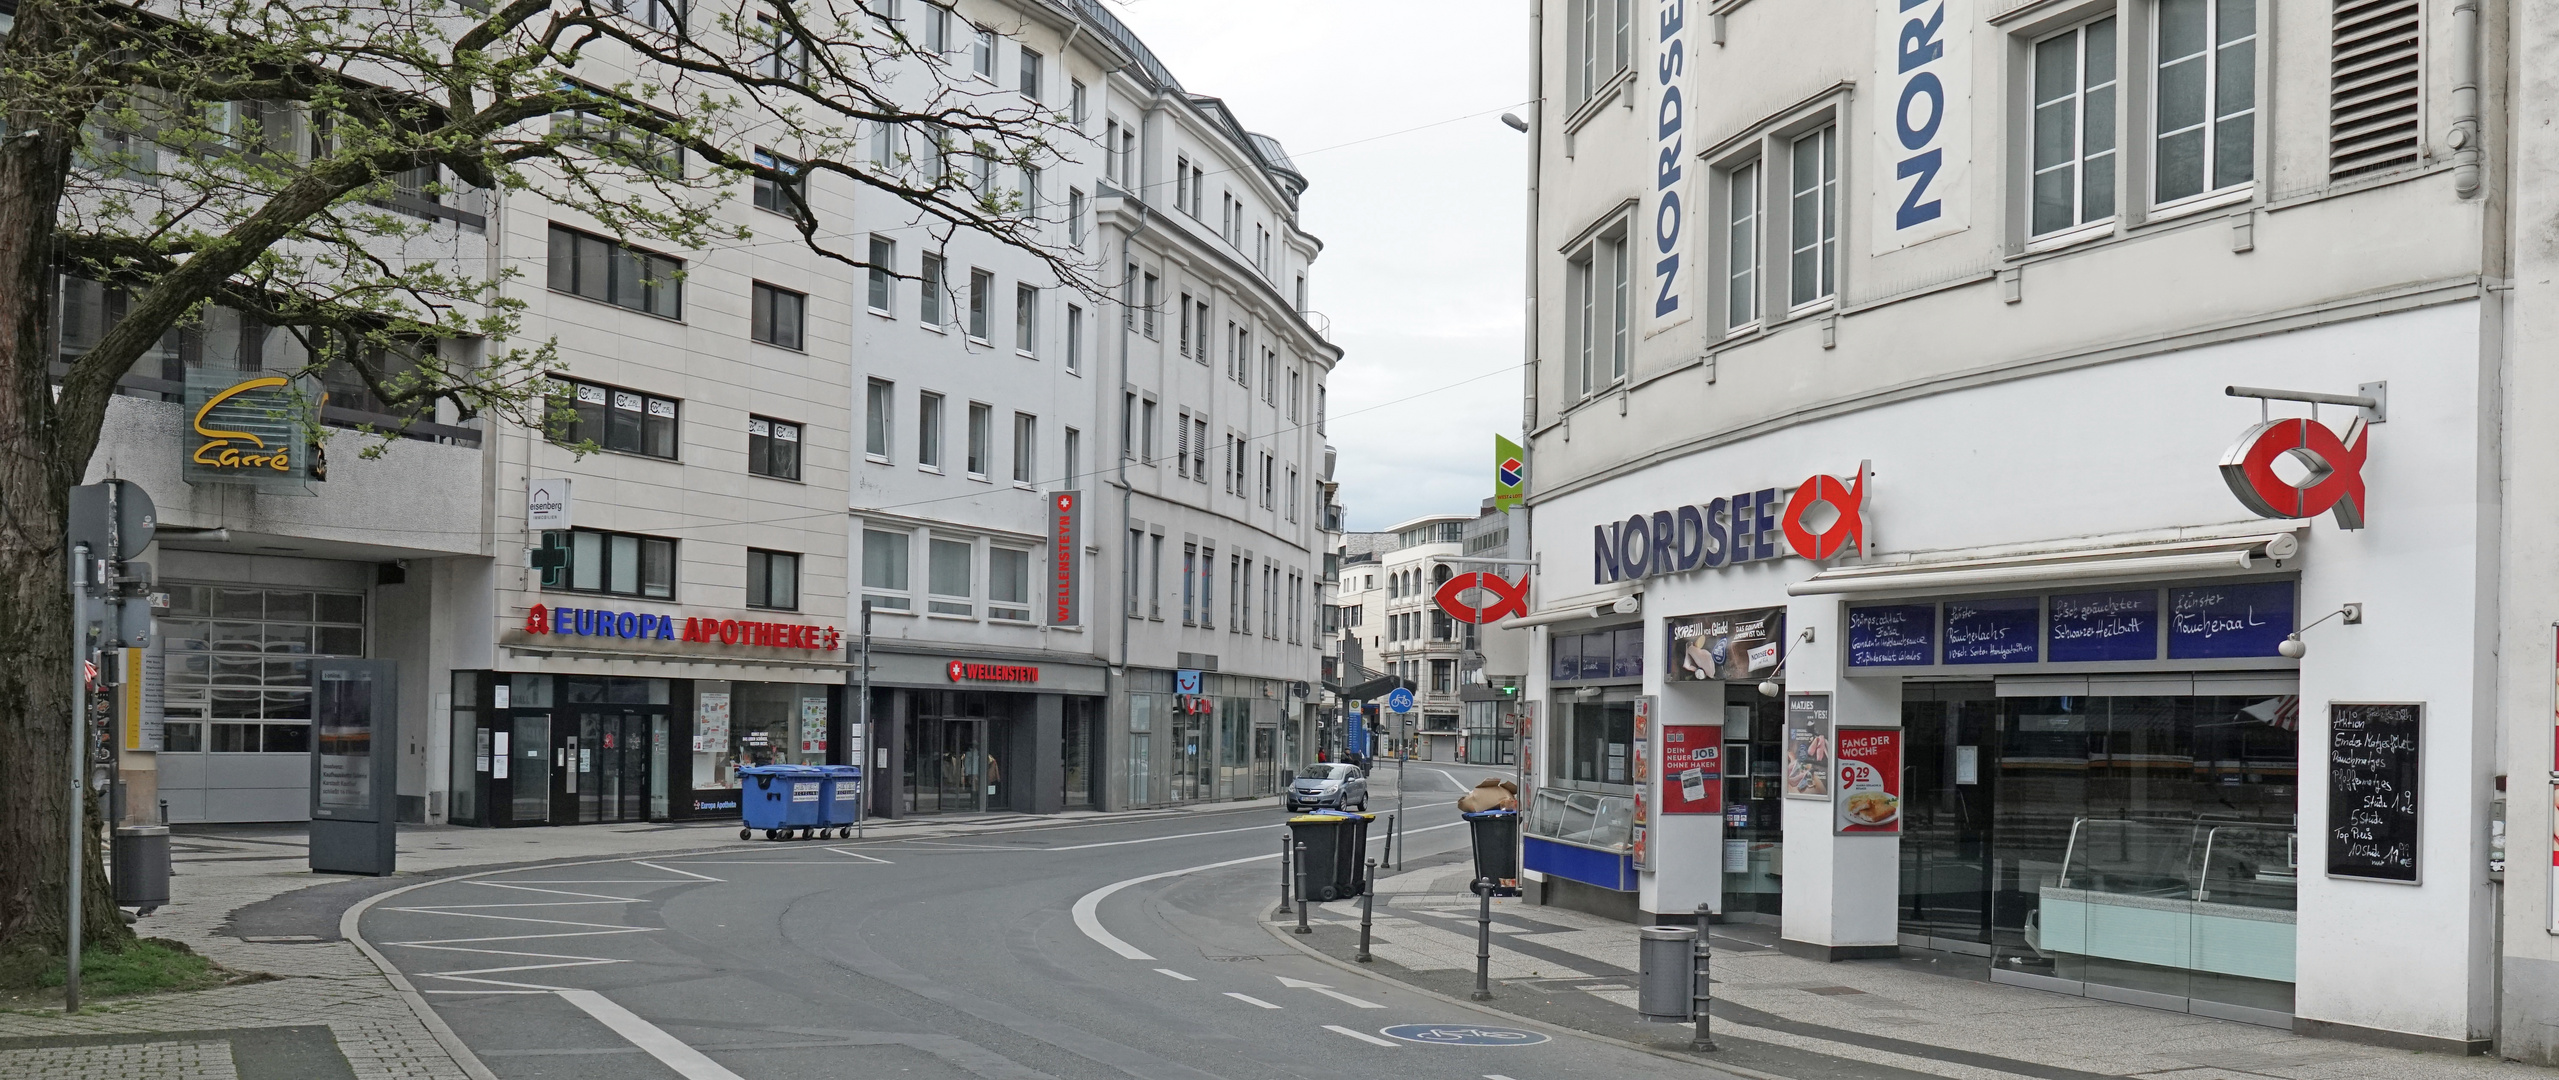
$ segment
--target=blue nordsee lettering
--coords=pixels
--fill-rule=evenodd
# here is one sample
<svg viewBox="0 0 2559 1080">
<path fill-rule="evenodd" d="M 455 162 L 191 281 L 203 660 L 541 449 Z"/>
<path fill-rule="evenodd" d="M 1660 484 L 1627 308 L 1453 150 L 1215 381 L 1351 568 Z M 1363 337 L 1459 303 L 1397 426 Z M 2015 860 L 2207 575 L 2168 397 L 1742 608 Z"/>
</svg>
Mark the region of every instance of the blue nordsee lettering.
<svg viewBox="0 0 2559 1080">
<path fill-rule="evenodd" d="M 1657 6 L 1657 82 L 1655 200 L 1653 214 L 1658 257 L 1655 264 L 1656 292 L 1654 319 L 1664 320 L 1681 311 L 1682 295 L 1679 277 L 1685 217 L 1679 188 L 1684 179 L 1685 100 L 1678 81 L 1685 73 L 1685 0 L 1662 0 Z"/>
<path fill-rule="evenodd" d="M 1966 220 L 1971 147 L 1969 141 L 1971 15 L 1961 0 L 1897 0 L 1879 6 L 1874 66 L 1880 99 L 1873 134 L 1879 178 L 1875 212 L 1891 224 L 1877 232 L 1878 253 L 1964 229 Z"/>
<path fill-rule="evenodd" d="M 1896 171 L 1897 179 L 1919 178 L 1910 187 L 1895 215 L 1895 228 L 1905 228 L 1939 217 L 1942 208 L 1939 201 L 1932 199 L 1922 204 L 1920 200 L 1939 171 L 1942 160 L 1942 151 L 1931 149 L 1900 163 Z"/>
</svg>

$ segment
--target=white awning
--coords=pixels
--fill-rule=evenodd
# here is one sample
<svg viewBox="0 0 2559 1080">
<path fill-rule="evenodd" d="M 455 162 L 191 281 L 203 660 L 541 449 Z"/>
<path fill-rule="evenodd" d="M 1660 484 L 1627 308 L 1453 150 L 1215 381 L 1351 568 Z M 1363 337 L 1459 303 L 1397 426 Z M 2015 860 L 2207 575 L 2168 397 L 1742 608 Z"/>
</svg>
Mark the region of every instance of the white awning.
<svg viewBox="0 0 2559 1080">
<path fill-rule="evenodd" d="M 2299 554 L 2298 524 L 2287 530 L 2232 536 L 1973 559 L 1909 562 L 1883 565 L 1863 564 L 1827 569 L 1788 587 L 1789 595 L 1916 593 L 2102 579 L 2134 580 L 2236 573 L 2256 569 L 2258 559 L 2282 562 Z"/>
</svg>

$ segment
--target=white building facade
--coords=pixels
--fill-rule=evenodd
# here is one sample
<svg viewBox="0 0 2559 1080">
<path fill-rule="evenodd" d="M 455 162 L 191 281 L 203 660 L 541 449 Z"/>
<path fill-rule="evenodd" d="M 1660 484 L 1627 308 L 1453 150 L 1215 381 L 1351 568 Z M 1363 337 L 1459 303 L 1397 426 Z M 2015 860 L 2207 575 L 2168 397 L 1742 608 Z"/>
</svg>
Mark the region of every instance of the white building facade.
<svg viewBox="0 0 2559 1080">
<path fill-rule="evenodd" d="M 2509 361 L 2525 328 L 2507 223 L 2532 185 L 2506 160 L 2506 25 L 2467 5 L 2150 2 L 1837 4 L 1813 10 L 1552 0 L 1540 5 L 1530 383 L 1534 592 L 1527 864 L 1535 897 L 1651 921 L 1714 914 L 1776 924 L 1788 949 L 1835 960 L 1925 951 L 2018 985 L 2416 1048 L 2550 1059 L 2547 1027 L 2520 1021 L 2552 1000 L 2545 810 L 2504 811 L 2548 802 L 2554 595 L 2532 522 L 2549 496 L 2516 449 L 2546 391 Z"/>
</svg>

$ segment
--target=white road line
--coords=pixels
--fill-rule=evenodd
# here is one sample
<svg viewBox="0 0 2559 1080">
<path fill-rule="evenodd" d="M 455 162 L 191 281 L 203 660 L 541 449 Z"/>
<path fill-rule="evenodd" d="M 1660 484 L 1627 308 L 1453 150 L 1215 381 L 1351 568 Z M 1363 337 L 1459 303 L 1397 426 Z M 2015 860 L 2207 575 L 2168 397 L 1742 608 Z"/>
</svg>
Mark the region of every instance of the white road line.
<svg viewBox="0 0 2559 1080">
<path fill-rule="evenodd" d="M 1385 1006 L 1333 990 L 1329 986 L 1286 977 L 1275 977 L 1287 988 L 1312 990 L 1318 993 L 1364 1009 L 1381 1009 Z"/>
<path fill-rule="evenodd" d="M 1398 1047 L 1397 1043 L 1353 1029 L 1338 1025 L 1322 1025 L 1325 1029 L 1375 1045 L 1389 1048 Z"/>
<path fill-rule="evenodd" d="M 645 900 L 564 890 L 536 888 L 528 885 L 502 883 L 482 880 L 463 883 L 485 887 L 584 898 L 594 900 L 621 903 L 637 903 Z"/>
<path fill-rule="evenodd" d="M 1513 1078 L 1499 1074 L 1484 1074 L 1483 1080 L 1513 1080 Z"/>
<path fill-rule="evenodd" d="M 1472 788 L 1446 770 L 1434 768 L 1429 771 L 1436 772 L 1447 778 L 1462 792 L 1472 790 Z"/>
<path fill-rule="evenodd" d="M 645 866 L 666 872 L 678 874 L 691 878 L 709 882 L 719 882 L 723 880 L 652 862 L 636 862 L 636 865 Z"/>
<path fill-rule="evenodd" d="M 548 995 L 557 993 L 557 990 L 451 990 L 431 989 L 422 992 L 428 994 L 467 995 Z"/>
<path fill-rule="evenodd" d="M 560 996 L 652 1056 L 688 1080 L 744 1080 L 739 1076 L 650 1023 L 595 992 L 583 990 L 562 990 Z"/>
<path fill-rule="evenodd" d="M 831 847 L 826 850 L 872 863 L 885 864 L 890 864 L 890 861 L 861 853 L 840 848 Z"/>
<path fill-rule="evenodd" d="M 1181 981 L 1197 981 L 1195 978 L 1168 968 L 1156 968 L 1156 972 Z"/>
<path fill-rule="evenodd" d="M 1075 923 L 1086 936 L 1126 959 L 1143 961 L 1155 958 L 1132 946 L 1103 927 L 1098 920 L 1097 911 L 1100 902 L 1115 892 L 1132 885 L 1214 869 L 1276 859 L 1276 854 L 1265 854 L 1126 879 L 1094 890 L 1078 899 L 1071 909 Z"/>
<path fill-rule="evenodd" d="M 1277 1010 L 1283 1007 L 1248 995 L 1236 992 L 1226 992 L 1225 996 L 1268 1010 Z"/>
</svg>

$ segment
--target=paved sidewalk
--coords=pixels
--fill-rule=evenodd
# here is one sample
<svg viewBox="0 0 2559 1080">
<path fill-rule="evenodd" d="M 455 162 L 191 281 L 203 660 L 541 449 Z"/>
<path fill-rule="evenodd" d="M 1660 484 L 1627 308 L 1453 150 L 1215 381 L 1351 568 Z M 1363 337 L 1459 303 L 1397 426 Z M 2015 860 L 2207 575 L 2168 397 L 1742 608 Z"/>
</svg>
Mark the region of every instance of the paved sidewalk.
<svg viewBox="0 0 2559 1080">
<path fill-rule="evenodd" d="M 491 1080 L 487 1071 L 437 1037 L 442 1026 L 414 995 L 403 993 L 353 944 L 338 937 L 339 915 L 365 897 L 449 873 L 503 865 L 672 853 L 739 846 L 736 821 L 491 829 L 406 825 L 399 834 L 399 874 L 385 879 L 313 874 L 308 868 L 306 829 L 299 825 L 186 825 L 172 840 L 174 903 L 140 920 L 138 934 L 181 941 L 225 968 L 276 977 L 206 991 L 106 1000 L 67 1017 L 58 1009 L 0 1010 L 0 1078 L 30 1080 Z M 960 836 L 1013 829 L 1275 807 L 1275 798 L 1115 814 L 1012 815 L 874 822 L 867 831 L 871 838 Z"/>
<path fill-rule="evenodd" d="M 2099 1080 L 2111 1076 L 2181 1080 L 2554 1080 L 2559 1071 L 2488 1058 L 2412 1052 L 2294 1035 L 2287 1031 L 1989 983 L 1972 965 L 1941 975 L 1919 960 L 1819 962 L 1778 952 L 1773 927 L 1722 925 L 1713 928 L 1717 1052 L 1698 1059 L 1745 1073 L 1892 1080 L 2014 1080 Z M 1505 898 L 1496 900 L 1490 970 L 1496 1010 L 1660 1049 L 1685 1052 L 1688 1026 L 1644 1024 L 1635 1013 L 1636 928 L 1623 922 Z M 1466 890 L 1471 866 L 1457 853 L 1414 862 L 1403 874 L 1381 877 L 1375 896 L 1373 962 L 1356 967 L 1464 1000 L 1474 987 L 1478 900 Z M 1356 901 L 1319 905 L 1315 935 L 1285 933 L 1293 918 L 1272 924 L 1282 937 L 1344 962 L 1355 954 L 1360 912 Z"/>
</svg>

